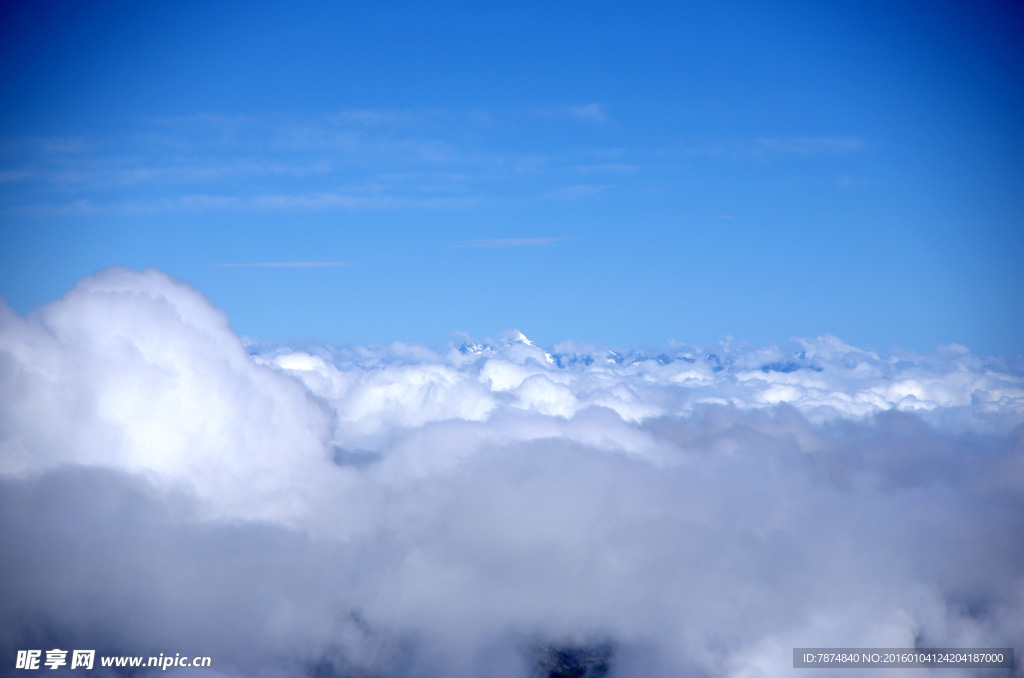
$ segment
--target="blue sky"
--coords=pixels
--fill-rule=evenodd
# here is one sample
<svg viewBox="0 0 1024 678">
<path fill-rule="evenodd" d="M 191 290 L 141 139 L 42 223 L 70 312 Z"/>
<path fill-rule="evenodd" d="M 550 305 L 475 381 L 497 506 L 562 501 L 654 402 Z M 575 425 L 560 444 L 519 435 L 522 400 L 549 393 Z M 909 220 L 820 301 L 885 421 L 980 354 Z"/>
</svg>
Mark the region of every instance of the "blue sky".
<svg viewBox="0 0 1024 678">
<path fill-rule="evenodd" d="M 1010 3 L 490 3 L 103 3 L 39 2 L 4 8 L 0 36 L 0 294 L 20 313 L 60 296 L 80 278 L 108 265 L 154 266 L 189 281 L 227 312 L 237 333 L 276 340 L 309 337 L 344 343 L 404 340 L 438 344 L 458 330 L 482 337 L 515 326 L 543 345 L 570 338 L 617 345 L 714 342 L 728 335 L 760 344 L 831 333 L 852 344 L 925 350 L 955 341 L 984 354 L 1024 352 L 1024 55 L 1021 10 Z"/>
</svg>

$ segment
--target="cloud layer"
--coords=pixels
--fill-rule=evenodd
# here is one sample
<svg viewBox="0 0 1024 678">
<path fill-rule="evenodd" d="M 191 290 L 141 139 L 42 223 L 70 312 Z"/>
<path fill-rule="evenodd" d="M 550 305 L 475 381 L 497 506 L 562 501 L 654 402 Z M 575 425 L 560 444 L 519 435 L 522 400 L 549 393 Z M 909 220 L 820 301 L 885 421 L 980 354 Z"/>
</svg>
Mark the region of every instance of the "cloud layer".
<svg viewBox="0 0 1024 678">
<path fill-rule="evenodd" d="M 557 654 L 608 666 L 611 675 L 789 676 L 792 647 L 1012 646 L 1024 633 L 1024 366 L 1010 359 L 980 357 L 956 345 L 926 355 L 873 352 L 826 337 L 773 348 L 728 341 L 712 347 L 613 350 L 569 341 L 544 350 L 517 332 L 437 350 L 405 344 L 354 347 L 242 344 L 225 316 L 189 285 L 153 270 L 109 269 L 82 281 L 64 297 L 24 318 L 0 308 L 0 541 L 8 546 L 0 555 L 0 649 L 11 662 L 17 649 L 95 648 L 101 653 L 210 655 L 213 676 L 547 676 Z"/>
</svg>

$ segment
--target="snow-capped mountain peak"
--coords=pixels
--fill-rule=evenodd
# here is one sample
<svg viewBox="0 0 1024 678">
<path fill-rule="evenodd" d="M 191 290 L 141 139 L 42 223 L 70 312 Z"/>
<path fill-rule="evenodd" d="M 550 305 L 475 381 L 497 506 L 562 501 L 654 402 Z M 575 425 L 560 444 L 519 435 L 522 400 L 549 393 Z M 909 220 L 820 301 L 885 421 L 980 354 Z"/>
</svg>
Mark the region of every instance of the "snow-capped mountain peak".
<svg viewBox="0 0 1024 678">
<path fill-rule="evenodd" d="M 462 355 L 475 355 L 496 354 L 509 355 L 510 350 L 514 353 L 518 347 L 528 347 L 542 353 L 545 362 L 552 365 L 556 365 L 556 360 L 552 355 L 545 351 L 535 342 L 531 340 L 521 331 L 514 328 L 501 333 L 495 340 L 488 340 L 482 343 L 474 342 L 464 342 L 457 349 Z"/>
</svg>

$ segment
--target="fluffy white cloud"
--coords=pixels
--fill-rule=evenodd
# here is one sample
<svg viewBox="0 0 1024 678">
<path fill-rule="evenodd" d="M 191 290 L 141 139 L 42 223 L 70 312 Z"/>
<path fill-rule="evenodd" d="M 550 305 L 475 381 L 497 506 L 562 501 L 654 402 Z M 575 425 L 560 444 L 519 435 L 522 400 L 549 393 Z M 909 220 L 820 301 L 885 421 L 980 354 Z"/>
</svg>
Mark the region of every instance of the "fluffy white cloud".
<svg viewBox="0 0 1024 678">
<path fill-rule="evenodd" d="M 5 424 L 0 469 L 8 473 L 38 470 L 72 462 L 149 473 L 152 477 L 190 483 L 219 508 L 277 516 L 302 500 L 294 491 L 295 474 L 328 458 L 332 411 L 286 375 L 255 365 L 231 330 L 227 318 L 191 287 L 154 270 L 139 272 L 111 268 L 80 283 L 62 299 L 37 310 L 29 320 L 16 317 L 5 304 L 2 310 L 2 352 Z"/>
<path fill-rule="evenodd" d="M 618 351 L 567 342 L 546 352 L 516 332 L 439 352 L 402 344 L 362 347 L 242 345 L 223 314 L 191 287 L 156 271 L 110 269 L 83 281 L 63 298 L 24 318 L 0 308 L 0 590 L 0 651 L 70 646 L 124 654 L 210 654 L 217 676 L 525 676 L 550 674 L 555 659 L 613 675 L 790 675 L 793 646 L 1009 646 L 1024 632 L 1024 368 L 1008 359 L 983 359 L 956 345 L 926 356 L 851 348 L 833 337 L 796 341 L 790 349 L 739 344 Z"/>
</svg>

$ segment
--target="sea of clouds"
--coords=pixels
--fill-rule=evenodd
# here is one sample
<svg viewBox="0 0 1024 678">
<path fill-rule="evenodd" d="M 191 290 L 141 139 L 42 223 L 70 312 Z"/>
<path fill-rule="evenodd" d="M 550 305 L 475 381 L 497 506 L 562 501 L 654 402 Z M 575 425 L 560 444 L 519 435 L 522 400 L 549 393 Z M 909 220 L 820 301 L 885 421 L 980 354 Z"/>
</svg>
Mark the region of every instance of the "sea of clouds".
<svg viewBox="0 0 1024 678">
<path fill-rule="evenodd" d="M 860 349 L 832 337 L 793 340 L 791 347 L 760 347 L 729 340 L 714 346 L 619 350 L 570 342 L 542 349 L 514 330 L 490 340 L 459 339 L 441 352 L 411 343 L 350 347 L 255 342 L 236 336 L 225 315 L 190 285 L 158 271 L 112 268 L 85 279 L 63 297 L 22 317 L 0 305 L 0 675 L 25 675 L 13 668 L 17 649 L 96 649 L 98 654 L 211 656 L 211 669 L 169 669 L 167 674 L 225 677 L 518 677 L 555 675 L 664 676 L 834 676 L 834 670 L 792 669 L 793 647 L 1018 647 L 1024 637 L 1024 362 L 1019 358 L 983 358 L 955 344 L 928 354 Z M 975 675 L 1024 675 L 1017 670 L 974 670 Z M 863 674 L 879 678 L 903 672 L 872 669 Z M 947 672 L 914 669 L 921 678 Z"/>
</svg>

